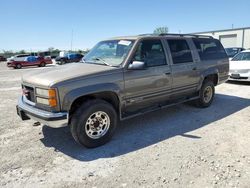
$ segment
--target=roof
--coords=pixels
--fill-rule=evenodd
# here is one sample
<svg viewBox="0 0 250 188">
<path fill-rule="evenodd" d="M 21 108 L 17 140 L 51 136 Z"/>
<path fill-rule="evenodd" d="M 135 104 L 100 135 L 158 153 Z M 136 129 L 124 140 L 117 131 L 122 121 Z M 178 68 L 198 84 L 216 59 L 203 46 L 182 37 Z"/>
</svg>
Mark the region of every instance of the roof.
<svg viewBox="0 0 250 188">
<path fill-rule="evenodd" d="M 250 29 L 250 27 L 243 27 L 239 28 L 227 29 L 217 30 L 209 31 L 197 32 L 191 33 L 194 34 L 199 34 L 206 33 L 221 32 L 230 31 L 243 30 Z"/>
</svg>

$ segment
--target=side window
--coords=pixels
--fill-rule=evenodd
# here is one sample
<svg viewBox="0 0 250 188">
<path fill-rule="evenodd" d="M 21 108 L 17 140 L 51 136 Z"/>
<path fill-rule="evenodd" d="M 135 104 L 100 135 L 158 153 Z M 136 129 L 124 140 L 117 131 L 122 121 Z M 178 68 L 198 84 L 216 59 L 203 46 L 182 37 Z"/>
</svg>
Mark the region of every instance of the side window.
<svg viewBox="0 0 250 188">
<path fill-rule="evenodd" d="M 244 55 L 242 59 L 244 61 L 249 61 L 250 59 L 250 52 L 245 52 L 243 53 Z"/>
<path fill-rule="evenodd" d="M 193 60 L 192 56 L 191 51 L 186 40 L 183 40 L 169 39 L 168 42 L 170 49 L 173 61 L 173 64 L 177 64 L 184 63 L 193 62 Z"/>
<path fill-rule="evenodd" d="M 214 39 L 209 39 L 203 38 L 205 39 L 199 38 L 194 38 L 193 41 L 197 49 L 201 60 L 210 60 L 226 58 L 227 56 L 223 47 L 219 41 Z"/>
<path fill-rule="evenodd" d="M 149 67 L 157 66 L 166 65 L 166 60 L 162 44 L 160 40 L 145 40 L 140 43 L 135 53 L 133 60 L 145 62 L 146 66 Z"/>
</svg>

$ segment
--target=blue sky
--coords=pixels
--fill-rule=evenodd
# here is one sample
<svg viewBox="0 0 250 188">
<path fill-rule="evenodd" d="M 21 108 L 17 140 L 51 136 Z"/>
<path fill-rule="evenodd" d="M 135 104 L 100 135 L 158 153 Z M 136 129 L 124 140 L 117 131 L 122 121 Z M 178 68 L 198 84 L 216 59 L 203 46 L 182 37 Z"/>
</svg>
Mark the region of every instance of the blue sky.
<svg viewBox="0 0 250 188">
<path fill-rule="evenodd" d="M 74 0 L 0 0 L 1 17 L 0 36 L 0 50 L 44 50 L 49 47 L 53 47 L 61 49 L 70 49 L 71 33 L 73 29 L 73 49 L 80 49 L 91 48 L 97 41 L 114 36 L 132 35 L 146 33 L 151 33 L 156 27 L 163 26 L 167 26 L 170 32 L 184 33 L 231 28 L 233 23 L 235 27 L 243 27 L 250 26 L 250 16 L 249 12 L 250 8 L 250 0 L 210 0 L 208 1 L 194 0 L 179 1 L 169 0 Z"/>
</svg>

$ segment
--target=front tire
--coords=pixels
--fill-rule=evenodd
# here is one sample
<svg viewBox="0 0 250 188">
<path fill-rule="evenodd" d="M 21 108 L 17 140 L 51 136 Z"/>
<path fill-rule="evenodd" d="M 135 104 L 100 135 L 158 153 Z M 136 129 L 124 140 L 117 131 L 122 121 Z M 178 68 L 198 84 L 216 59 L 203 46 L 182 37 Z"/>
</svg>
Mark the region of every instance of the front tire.
<svg viewBox="0 0 250 188">
<path fill-rule="evenodd" d="M 47 65 L 43 62 L 38 66 L 41 67 L 45 67 Z"/>
<path fill-rule="evenodd" d="M 209 107 L 213 101 L 214 96 L 215 92 L 214 82 L 213 84 L 213 82 L 209 80 L 205 80 L 203 83 L 203 84 L 199 92 L 199 97 L 195 102 L 197 107 L 204 108 Z"/>
<path fill-rule="evenodd" d="M 71 133 L 76 142 L 89 148 L 92 148 L 100 146 L 108 142 L 112 137 L 114 133 L 117 126 L 117 114 L 113 106 L 109 103 L 103 100 L 98 99 L 96 100 L 91 100 L 84 103 L 78 108 L 72 116 L 70 127 Z"/>
</svg>

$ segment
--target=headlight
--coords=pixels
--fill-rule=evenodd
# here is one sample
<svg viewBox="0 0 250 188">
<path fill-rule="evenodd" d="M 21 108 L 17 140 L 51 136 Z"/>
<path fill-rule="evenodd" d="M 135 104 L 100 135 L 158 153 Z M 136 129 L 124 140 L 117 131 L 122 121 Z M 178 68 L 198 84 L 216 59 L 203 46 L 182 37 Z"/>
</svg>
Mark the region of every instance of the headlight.
<svg viewBox="0 0 250 188">
<path fill-rule="evenodd" d="M 49 105 L 49 100 L 44 98 L 36 97 L 36 99 L 37 103 L 47 105 Z"/>
<path fill-rule="evenodd" d="M 36 99 L 37 103 L 38 103 L 50 106 L 50 107 L 54 107 L 57 106 L 57 100 L 56 89 L 46 89 L 36 88 L 36 95 L 37 95 Z"/>
<path fill-rule="evenodd" d="M 46 89 L 36 88 L 36 94 L 41 96 L 48 97 L 49 97 L 49 90 Z"/>
</svg>

